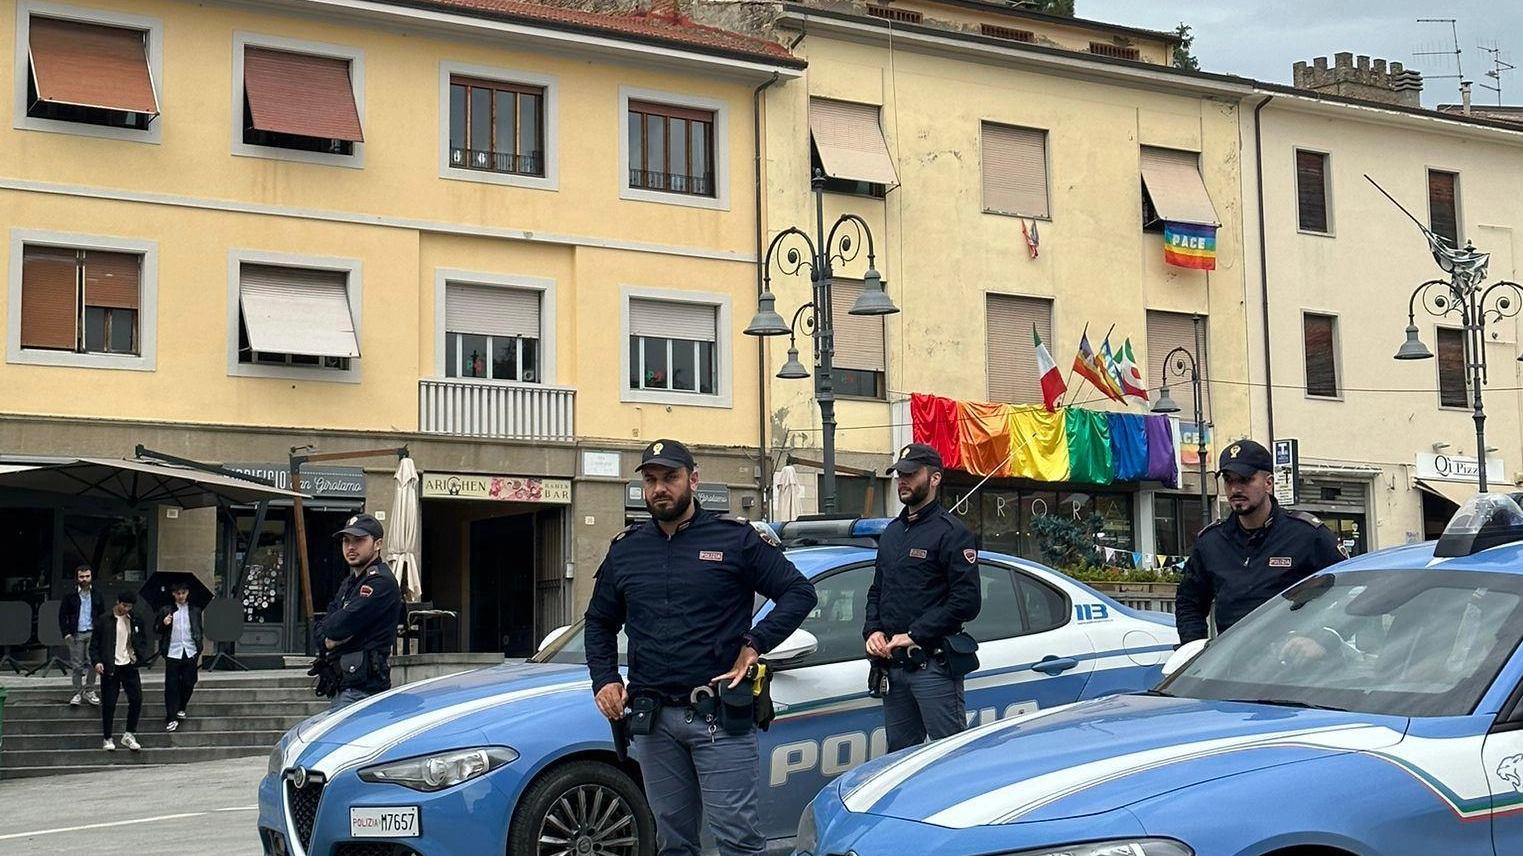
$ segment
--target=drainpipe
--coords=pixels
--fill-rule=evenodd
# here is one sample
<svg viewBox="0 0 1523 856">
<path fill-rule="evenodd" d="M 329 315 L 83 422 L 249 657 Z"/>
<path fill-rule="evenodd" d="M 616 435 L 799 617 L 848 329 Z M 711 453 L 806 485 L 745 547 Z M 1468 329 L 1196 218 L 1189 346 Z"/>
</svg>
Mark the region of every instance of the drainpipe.
<svg viewBox="0 0 1523 856">
<path fill-rule="evenodd" d="M 763 156 L 761 122 L 761 99 L 764 91 L 779 81 L 780 75 L 775 71 L 770 78 L 755 88 L 753 95 L 754 200 L 756 225 L 755 246 L 757 289 L 760 296 L 764 287 L 763 250 L 767 229 L 763 220 Z M 769 380 L 766 362 L 766 337 L 756 336 L 758 389 L 758 429 L 759 493 L 758 518 L 767 519 L 769 511 L 770 459 L 767 448 L 767 428 L 769 420 L 767 398 Z"/>
<path fill-rule="evenodd" d="M 1264 176 L 1261 125 L 1261 111 L 1275 96 L 1266 96 L 1254 109 L 1254 135 L 1256 159 L 1256 170 L 1259 259 L 1261 287 L 1262 326 L 1265 376 L 1268 440 L 1271 445 L 1275 438 L 1274 415 L 1270 327 L 1270 310 L 1264 192 Z"/>
</svg>

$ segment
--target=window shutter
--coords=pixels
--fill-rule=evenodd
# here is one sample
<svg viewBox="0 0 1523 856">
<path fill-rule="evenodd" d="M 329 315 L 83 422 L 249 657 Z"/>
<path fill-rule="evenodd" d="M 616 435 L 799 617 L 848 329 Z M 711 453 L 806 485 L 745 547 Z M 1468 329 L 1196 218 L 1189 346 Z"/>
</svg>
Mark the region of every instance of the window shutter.
<svg viewBox="0 0 1523 856">
<path fill-rule="evenodd" d="M 830 177 L 893 186 L 898 184 L 894 160 L 889 152 L 880 121 L 881 107 L 812 97 L 809 106 L 809 125 L 812 139 L 826 174 Z"/>
<path fill-rule="evenodd" d="M 135 254 L 88 250 L 84 254 L 84 302 L 87 306 L 138 310 L 140 297 L 140 257 Z"/>
<path fill-rule="evenodd" d="M 1452 246 L 1458 247 L 1458 233 L 1456 191 L 1457 176 L 1453 173 L 1430 170 L 1428 174 L 1430 218 L 1430 227 L 1433 232 L 1448 239 Z"/>
<path fill-rule="evenodd" d="M 1199 166 L 1200 154 L 1193 152 L 1143 146 L 1139 155 L 1143 181 L 1160 219 L 1180 223 L 1216 226 L 1220 223 L 1203 181 Z"/>
<path fill-rule="evenodd" d="M 347 294 L 347 274 L 335 271 L 253 264 L 242 264 L 241 269 L 240 298 L 244 325 L 251 348 L 256 351 L 352 359 L 360 356 L 352 313 Z"/>
<path fill-rule="evenodd" d="M 986 298 L 987 352 L 987 366 L 990 401 L 1017 404 L 1043 403 L 1034 344 L 1031 335 L 1033 324 L 1050 351 L 1055 350 L 1052 338 L 1052 301 L 1048 299 L 989 294 Z"/>
<path fill-rule="evenodd" d="M 641 336 L 715 342 L 717 323 L 716 306 L 709 304 L 631 298 L 629 302 L 629 327 L 631 336 Z"/>
<path fill-rule="evenodd" d="M 445 328 L 447 332 L 499 336 L 512 336 L 541 339 L 540 292 L 534 290 L 455 283 L 447 283 L 446 288 Z"/>
<path fill-rule="evenodd" d="M 1181 409 L 1178 416 L 1187 421 L 1192 421 L 1194 414 L 1193 390 L 1189 380 L 1188 369 L 1183 377 L 1171 371 L 1165 372 L 1164 359 L 1175 347 L 1183 347 L 1197 362 L 1202 388 L 1202 413 L 1210 420 L 1210 393 L 1203 350 L 1208 339 L 1208 318 L 1202 314 L 1199 328 L 1201 343 L 1197 346 L 1195 327 L 1190 314 L 1149 310 L 1147 314 L 1147 359 L 1148 373 L 1143 379 L 1151 392 L 1165 385 L 1169 386 L 1171 396 Z"/>
<path fill-rule="evenodd" d="M 1313 396 L 1335 397 L 1339 394 L 1336 377 L 1335 332 L 1335 318 L 1331 316 L 1308 314 L 1303 315 L 1305 357 L 1306 393 Z"/>
<path fill-rule="evenodd" d="M 983 127 L 983 151 L 982 156 L 984 209 L 988 211 L 1043 217 L 1049 216 L 1046 152 L 1047 131 L 1034 129 L 1011 127 L 985 123 Z"/>
<path fill-rule="evenodd" d="M 75 250 L 28 246 L 23 251 L 21 326 L 21 347 L 74 350 L 77 345 L 77 320 L 79 316 L 77 301 L 77 254 Z"/>
<path fill-rule="evenodd" d="M 1296 151 L 1298 215 L 1300 229 L 1315 232 L 1328 232 L 1328 223 L 1326 204 L 1326 170 L 1327 156 L 1321 153 Z"/>
<path fill-rule="evenodd" d="M 42 17 L 31 17 L 29 27 L 29 56 L 38 99 L 46 102 L 158 115 L 157 98 L 147 58 L 147 33 L 141 30 Z"/>
<path fill-rule="evenodd" d="M 865 288 L 861 281 L 834 279 L 832 283 L 832 319 L 834 334 L 834 354 L 833 363 L 836 367 L 864 371 L 885 372 L 885 332 L 884 316 L 853 316 L 848 313 Z"/>
<path fill-rule="evenodd" d="M 1453 328 L 1439 327 L 1436 331 L 1436 352 L 1440 399 L 1440 405 L 1444 407 L 1469 407 L 1468 377 L 1464 351 L 1464 331 Z"/>
<path fill-rule="evenodd" d="M 245 95 L 255 130 L 360 143 L 364 140 L 352 83 L 350 61 L 342 58 L 316 56 L 251 46 L 244 49 L 244 81 Z"/>
</svg>

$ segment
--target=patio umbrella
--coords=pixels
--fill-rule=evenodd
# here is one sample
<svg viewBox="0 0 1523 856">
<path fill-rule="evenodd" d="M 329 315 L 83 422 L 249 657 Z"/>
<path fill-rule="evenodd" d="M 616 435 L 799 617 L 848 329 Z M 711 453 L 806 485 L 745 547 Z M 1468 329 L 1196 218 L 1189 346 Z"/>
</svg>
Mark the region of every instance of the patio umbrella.
<svg viewBox="0 0 1523 856">
<path fill-rule="evenodd" d="M 773 522 L 788 522 L 797 518 L 804 494 L 804 485 L 793 465 L 787 465 L 778 470 L 774 475 L 774 492 L 772 512 Z"/>
<path fill-rule="evenodd" d="M 395 574 L 405 602 L 418 602 L 422 598 L 420 569 L 417 555 L 419 538 L 420 516 L 417 468 L 410 457 L 402 457 L 394 476 L 396 490 L 387 521 L 385 542 L 387 561 Z"/>
<path fill-rule="evenodd" d="M 179 571 L 157 571 L 149 576 L 138 592 L 141 601 L 146 602 L 154 612 L 163 607 L 173 603 L 173 584 L 182 582 L 186 584 L 189 590 L 189 604 L 204 609 L 212 599 L 213 593 L 197 575 L 191 572 Z"/>
<path fill-rule="evenodd" d="M 8 468 L 0 472 L 0 487 L 37 491 L 82 497 L 117 500 L 132 506 L 171 505 L 189 509 L 214 506 L 224 502 L 235 505 L 248 504 L 271 499 L 292 499 L 300 494 L 244 479 L 143 459 L 105 459 L 83 458 L 61 463 Z"/>
</svg>

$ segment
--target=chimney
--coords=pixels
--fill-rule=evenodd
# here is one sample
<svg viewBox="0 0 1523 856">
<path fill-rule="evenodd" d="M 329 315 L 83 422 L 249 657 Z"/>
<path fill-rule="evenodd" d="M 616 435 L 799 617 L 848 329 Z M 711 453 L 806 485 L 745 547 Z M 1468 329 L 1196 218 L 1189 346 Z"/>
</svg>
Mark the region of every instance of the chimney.
<svg viewBox="0 0 1523 856">
<path fill-rule="evenodd" d="M 1370 101 L 1408 107 L 1419 107 L 1422 82 L 1420 72 L 1404 68 L 1402 63 L 1361 55 L 1357 57 L 1351 52 L 1337 52 L 1330 65 L 1327 57 L 1316 57 L 1311 64 L 1299 61 L 1293 65 L 1293 84 L 1296 88 Z"/>
<path fill-rule="evenodd" d="M 1462 111 L 1463 115 L 1470 116 L 1472 113 L 1472 81 L 1466 80 L 1461 80 L 1460 87 L 1462 102 Z"/>
</svg>

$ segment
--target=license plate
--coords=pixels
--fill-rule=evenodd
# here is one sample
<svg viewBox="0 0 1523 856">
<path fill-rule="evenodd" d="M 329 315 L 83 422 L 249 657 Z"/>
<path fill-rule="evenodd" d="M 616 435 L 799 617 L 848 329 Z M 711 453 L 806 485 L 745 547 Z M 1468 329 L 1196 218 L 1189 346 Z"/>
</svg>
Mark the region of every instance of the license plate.
<svg viewBox="0 0 1523 856">
<path fill-rule="evenodd" d="M 350 807 L 351 827 L 351 838 L 411 838 L 420 836 L 418 806 L 408 807 Z"/>
</svg>

